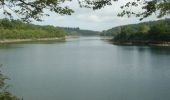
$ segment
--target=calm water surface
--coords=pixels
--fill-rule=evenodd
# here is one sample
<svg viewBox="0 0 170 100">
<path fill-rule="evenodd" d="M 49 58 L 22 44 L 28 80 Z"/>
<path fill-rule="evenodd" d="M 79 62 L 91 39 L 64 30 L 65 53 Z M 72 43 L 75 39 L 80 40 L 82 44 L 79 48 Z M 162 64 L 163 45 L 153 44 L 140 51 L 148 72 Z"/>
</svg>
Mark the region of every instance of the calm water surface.
<svg viewBox="0 0 170 100">
<path fill-rule="evenodd" d="M 100 39 L 100 37 L 80 37 L 82 38 L 69 39 L 65 42 L 35 43 L 29 43 L 15 44 L 1 45 L 0 50 L 0 63 L 3 64 L 3 72 L 12 79 L 7 82 L 11 85 L 10 90 L 16 95 L 21 98 L 23 97 L 26 100 L 170 100 L 170 48 L 160 47 L 136 46 L 117 46 L 109 43 Z"/>
</svg>

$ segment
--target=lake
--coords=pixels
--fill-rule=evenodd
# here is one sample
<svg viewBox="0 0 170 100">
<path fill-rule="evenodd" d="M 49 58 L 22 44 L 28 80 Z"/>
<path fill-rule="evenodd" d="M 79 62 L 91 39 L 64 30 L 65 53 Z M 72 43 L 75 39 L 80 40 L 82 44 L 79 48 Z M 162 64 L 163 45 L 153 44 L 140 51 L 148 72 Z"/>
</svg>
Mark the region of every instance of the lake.
<svg viewBox="0 0 170 100">
<path fill-rule="evenodd" d="M 3 65 L 2 69 L 6 76 L 12 78 L 8 82 L 10 85 L 10 91 L 15 95 L 26 100 L 170 100 L 170 47 L 130 46 L 122 46 L 114 45 L 106 41 L 99 37 L 82 37 L 76 38 L 68 39 L 62 42 L 34 42 L 0 45 L 0 64 L 4 64 Z"/>
</svg>

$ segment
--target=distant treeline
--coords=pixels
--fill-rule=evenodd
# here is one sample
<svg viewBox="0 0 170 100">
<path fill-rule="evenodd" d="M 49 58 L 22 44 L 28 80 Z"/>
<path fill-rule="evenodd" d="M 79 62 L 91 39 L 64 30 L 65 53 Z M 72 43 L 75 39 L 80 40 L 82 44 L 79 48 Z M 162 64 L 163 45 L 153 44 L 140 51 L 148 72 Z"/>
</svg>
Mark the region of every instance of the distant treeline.
<svg viewBox="0 0 170 100">
<path fill-rule="evenodd" d="M 144 22 L 144 23 L 128 25 L 116 27 L 108 30 L 107 31 L 103 31 L 101 35 L 104 36 L 114 36 L 113 41 L 130 42 L 145 42 L 143 43 L 152 42 L 154 43 L 159 42 L 169 42 L 170 40 L 170 19 L 164 19 L 166 20 L 161 20 L 148 22 Z"/>
<path fill-rule="evenodd" d="M 31 24 L 29 23 L 25 23 L 19 20 L 0 19 L 0 39 L 30 39 L 47 38 L 64 37 L 67 35 L 81 35 L 88 36 L 95 35 L 99 35 L 99 32 L 95 31 L 87 30 L 82 30 L 78 28 L 62 27 L 57 27 L 49 25 L 44 26 Z"/>
<path fill-rule="evenodd" d="M 28 39 L 44 38 L 61 37 L 63 37 L 68 34 L 64 29 L 57 27 L 46 25 L 48 26 L 43 26 L 31 24 L 25 23 L 19 20 L 12 20 L 4 19 L 0 19 L 0 39 L 26 39 L 30 38 Z"/>
<path fill-rule="evenodd" d="M 92 36 L 99 35 L 101 33 L 97 31 L 87 30 L 83 30 L 79 28 L 75 28 L 65 27 L 61 27 L 64 28 L 65 31 L 71 34 L 75 34 L 83 36 Z"/>
</svg>

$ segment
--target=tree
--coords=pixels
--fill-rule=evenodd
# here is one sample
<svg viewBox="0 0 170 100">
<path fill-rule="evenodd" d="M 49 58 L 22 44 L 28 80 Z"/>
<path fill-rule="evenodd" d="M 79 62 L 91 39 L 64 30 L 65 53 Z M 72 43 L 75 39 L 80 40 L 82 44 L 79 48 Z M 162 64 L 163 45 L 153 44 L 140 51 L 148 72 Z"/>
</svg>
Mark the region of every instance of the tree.
<svg viewBox="0 0 170 100">
<path fill-rule="evenodd" d="M 154 34 L 161 34 L 159 33 L 163 34 L 167 33 L 165 32 L 170 33 L 166 31 L 168 30 L 166 29 L 169 29 L 167 22 L 163 21 L 159 21 L 153 25 L 152 26 L 149 32 L 149 33 Z"/>
<path fill-rule="evenodd" d="M 0 21 L 1 27 L 2 27 L 6 29 L 11 29 L 13 26 L 11 22 L 7 19 L 3 19 Z"/>
<path fill-rule="evenodd" d="M 123 16 L 127 15 L 129 17 L 133 15 L 137 16 L 135 17 L 140 17 L 140 21 L 141 20 L 152 15 L 152 14 L 156 13 L 158 18 L 162 17 L 166 15 L 169 15 L 170 13 L 170 0 L 124 0 L 128 2 L 126 4 L 121 6 L 122 12 L 117 15 L 119 16 Z M 111 5 L 115 2 L 119 2 L 121 0 L 85 0 L 85 3 L 81 6 L 92 8 L 95 10 L 98 9 L 100 9 L 108 5 Z M 140 6 L 143 10 L 142 12 L 136 12 L 131 9 L 135 8 Z"/>
<path fill-rule="evenodd" d="M 73 1 L 71 0 L 0 0 L 0 9 L 3 9 L 5 15 L 12 17 L 12 15 L 10 11 L 9 10 L 13 11 L 25 21 L 29 21 L 32 19 L 39 21 L 41 21 L 41 17 L 45 15 L 45 16 L 49 16 L 49 14 L 44 12 L 46 10 L 60 14 L 65 15 L 71 15 L 74 11 L 67 6 L 63 6 L 62 4 L 69 1 Z M 118 14 L 118 16 L 122 16 L 126 15 L 129 17 L 133 15 L 137 16 L 135 17 L 140 17 L 140 20 L 149 16 L 153 14 L 153 13 L 157 13 L 157 17 L 162 17 L 166 15 L 170 14 L 170 1 L 168 0 L 124 0 L 128 2 L 120 7 L 123 9 L 121 13 Z M 108 5 L 111 5 L 116 2 L 118 2 L 121 0 L 77 0 L 79 3 L 81 8 L 82 7 L 93 8 L 94 10 L 103 8 L 104 7 Z M 131 8 L 134 8 L 139 7 L 139 6 L 144 10 L 141 12 L 136 12 L 131 10 Z"/>
<path fill-rule="evenodd" d="M 140 26 L 139 27 L 139 31 L 138 29 L 139 33 L 148 33 L 148 32 L 150 29 L 151 28 L 147 25 L 142 25 Z"/>
<path fill-rule="evenodd" d="M 73 10 L 66 6 L 64 6 L 60 5 L 67 1 L 71 1 L 69 0 L 0 0 L 0 9 L 3 9 L 3 14 L 4 14 L 11 17 L 11 19 L 13 15 L 12 15 L 11 11 L 13 11 L 15 13 L 25 21 L 30 21 L 32 19 L 39 21 L 41 21 L 41 16 L 49 16 L 49 14 L 44 12 L 45 10 L 49 10 L 49 11 L 57 13 L 63 15 L 69 15 L 74 12 L 73 11 Z"/>
</svg>

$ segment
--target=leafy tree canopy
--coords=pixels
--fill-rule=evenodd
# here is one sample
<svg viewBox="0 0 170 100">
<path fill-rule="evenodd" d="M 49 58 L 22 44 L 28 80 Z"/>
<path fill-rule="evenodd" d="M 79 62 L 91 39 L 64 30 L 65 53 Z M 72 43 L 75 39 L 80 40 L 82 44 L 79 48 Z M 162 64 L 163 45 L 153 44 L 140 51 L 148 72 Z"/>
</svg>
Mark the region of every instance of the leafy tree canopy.
<svg viewBox="0 0 170 100">
<path fill-rule="evenodd" d="M 30 21 L 32 19 L 39 21 L 41 21 L 41 16 L 48 16 L 50 15 L 43 10 L 49 10 L 49 11 L 57 13 L 63 15 L 71 15 L 72 12 L 73 14 L 73 10 L 66 6 L 63 6 L 62 4 L 67 1 L 71 1 L 69 0 L 0 0 L 0 8 L 3 9 L 3 13 L 8 16 L 12 17 L 11 11 L 15 13 L 25 21 Z"/>
<path fill-rule="evenodd" d="M 63 3 L 67 2 L 71 2 L 73 0 L 0 0 L 0 9 L 3 9 L 4 13 L 3 11 L 4 14 L 12 17 L 12 15 L 9 10 L 13 11 L 14 12 L 18 15 L 25 21 L 29 21 L 32 19 L 39 21 L 41 21 L 41 16 L 45 16 L 43 15 L 49 16 L 48 13 L 45 13 L 44 10 L 47 9 L 52 12 L 53 12 L 64 15 L 71 15 L 74 11 L 67 6 L 63 6 Z M 158 17 L 162 17 L 166 15 L 170 14 L 170 0 L 124 0 L 128 2 L 126 4 L 121 6 L 120 8 L 122 8 L 122 12 L 118 14 L 118 16 L 122 16 L 127 15 L 129 18 L 131 15 L 135 15 L 136 17 L 140 17 L 140 20 L 149 16 L 156 12 L 157 16 Z M 121 1 L 119 0 L 77 0 L 79 3 L 81 8 L 82 7 L 93 8 L 94 10 L 103 8 L 104 7 L 108 5 L 113 5 L 111 4 Z M 132 8 L 140 6 L 143 10 L 140 12 L 133 11 Z"/>
<path fill-rule="evenodd" d="M 140 21 L 141 20 L 147 17 L 148 17 L 153 14 L 157 14 L 157 17 L 160 18 L 166 15 L 169 15 L 170 13 L 170 0 L 125 0 L 123 1 L 127 1 L 126 4 L 121 6 L 122 12 L 119 13 L 118 16 L 123 16 L 127 15 L 129 17 L 133 15 L 137 16 L 135 17 L 140 17 Z M 113 3 L 121 1 L 122 0 L 85 0 L 86 4 L 82 6 L 93 8 L 94 10 L 103 8 L 104 7 L 108 5 L 112 5 Z M 136 11 L 132 11 L 134 10 L 132 9 L 137 7 L 141 7 L 142 9 L 142 11 L 140 12 Z"/>
<path fill-rule="evenodd" d="M 100 34 L 103 36 L 113 36 L 113 41 L 119 43 L 123 42 L 124 43 L 136 43 L 145 44 L 152 43 L 156 44 L 170 42 L 170 19 L 164 19 L 166 20 L 161 20 L 146 22 L 141 23 L 137 24 L 133 24 L 121 26 L 115 27 L 111 29 L 104 31 Z"/>
</svg>

